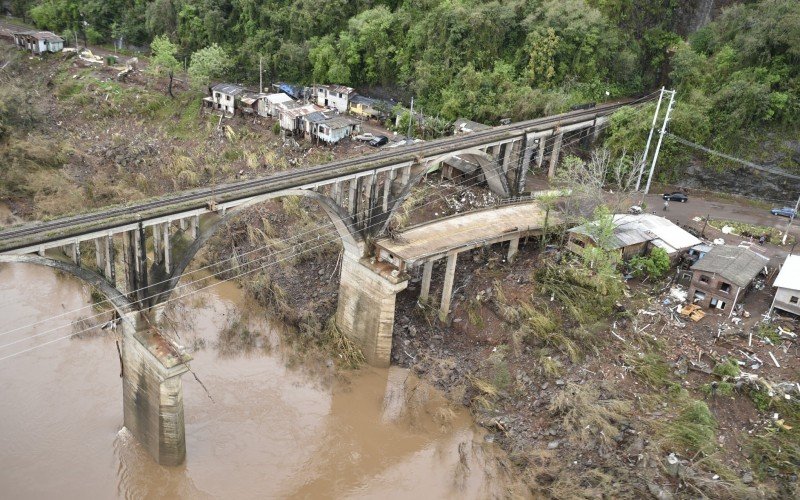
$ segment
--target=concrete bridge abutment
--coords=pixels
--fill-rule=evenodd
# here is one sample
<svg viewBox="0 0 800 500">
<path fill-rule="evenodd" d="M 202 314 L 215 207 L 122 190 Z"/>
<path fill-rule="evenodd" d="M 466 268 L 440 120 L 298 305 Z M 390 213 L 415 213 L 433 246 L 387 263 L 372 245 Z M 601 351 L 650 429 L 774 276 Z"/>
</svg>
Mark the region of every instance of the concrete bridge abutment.
<svg viewBox="0 0 800 500">
<path fill-rule="evenodd" d="M 345 251 L 343 256 L 336 321 L 337 325 L 347 337 L 356 342 L 361 349 L 368 364 L 379 367 L 388 367 L 390 363 L 395 312 L 396 294 L 408 287 L 407 277 L 399 275 L 394 267 L 381 262 L 374 262 L 369 258 L 362 258 L 359 253 Z"/>
<path fill-rule="evenodd" d="M 191 358 L 168 340 L 150 328 L 137 311 L 125 315 L 121 322 L 122 340 L 121 347 L 124 425 L 160 465 L 175 466 L 184 463 L 186 453 L 183 396 L 181 375 L 189 370 L 187 363 Z"/>
</svg>

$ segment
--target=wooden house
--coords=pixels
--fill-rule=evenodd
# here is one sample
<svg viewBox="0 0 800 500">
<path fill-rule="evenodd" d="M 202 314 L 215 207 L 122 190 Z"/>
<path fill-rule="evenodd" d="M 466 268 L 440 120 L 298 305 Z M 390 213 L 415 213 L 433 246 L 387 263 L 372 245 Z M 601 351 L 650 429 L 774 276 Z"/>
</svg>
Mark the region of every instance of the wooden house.
<svg viewBox="0 0 800 500">
<path fill-rule="evenodd" d="M 341 113 L 345 113 L 348 111 L 350 98 L 356 94 L 353 88 L 340 85 L 315 85 L 313 88 L 313 98 L 317 105 L 324 107 L 332 108 L 337 110 Z"/>
<path fill-rule="evenodd" d="M 18 46 L 30 51 L 34 54 L 53 53 L 62 51 L 64 46 L 64 39 L 48 31 L 24 31 L 13 33 L 14 43 Z"/>
</svg>

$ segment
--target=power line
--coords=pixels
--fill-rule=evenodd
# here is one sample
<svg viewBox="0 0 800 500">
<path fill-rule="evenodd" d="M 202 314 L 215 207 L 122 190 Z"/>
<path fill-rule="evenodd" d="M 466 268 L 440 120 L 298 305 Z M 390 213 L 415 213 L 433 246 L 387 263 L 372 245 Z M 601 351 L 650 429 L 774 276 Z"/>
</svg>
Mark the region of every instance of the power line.
<svg viewBox="0 0 800 500">
<path fill-rule="evenodd" d="M 338 233 L 337 236 L 304 252 L 296 253 L 286 258 L 278 260 L 274 262 L 266 264 L 254 269 L 239 274 L 230 278 L 224 279 L 201 288 L 167 300 L 160 304 L 160 305 L 179 300 L 187 296 L 204 290 L 220 284 L 240 277 L 265 268 L 306 252 L 314 250 L 328 244 L 339 240 Z M 81 333 L 88 331 L 97 327 L 98 326 L 93 326 L 86 329 L 66 335 L 31 348 L 0 358 L 0 361 L 28 352 L 39 347 L 43 347 L 57 341 L 69 338 Z M 0 346 L 0 350 L 7 347 L 46 334 L 71 325 L 65 325 L 41 333 Z M 221 274 L 230 270 L 228 269 L 211 276 L 208 276 L 180 286 L 182 287 L 189 286 L 214 276 Z M 520 150 L 517 154 L 517 160 L 518 162 L 522 154 L 528 150 L 538 147 L 538 145 Z M 475 184 L 478 184 L 478 177 L 483 173 L 480 170 L 471 177 L 475 177 Z M 568 146 L 582 139 L 580 136 L 575 141 L 567 142 L 566 144 L 562 144 L 562 148 Z M 411 210 L 417 210 L 432 203 L 437 200 L 433 200 Z M 272 255 L 268 255 L 260 258 L 255 261 L 246 263 L 247 264 L 252 264 L 269 257 Z M 481 165 L 466 160 L 461 160 L 479 167 Z M 54 318 L 49 318 L 33 324 L 37 324 L 51 320 Z M 384 222 L 380 222 L 369 226 L 366 227 L 374 227 L 383 223 Z M 105 313 L 101 313 L 86 319 L 89 319 L 100 316 Z M 493 175 L 506 175 L 502 171 Z M 603 128 L 609 125 L 605 124 L 599 127 Z M 56 317 L 60 317 L 66 314 L 71 314 L 68 312 Z M 331 221 L 325 225 L 333 225 Z M 72 311 L 75 312 L 85 308 L 86 307 Z M 10 331 L 0 335 L 11 333 L 13 332 Z M 328 234 L 331 234 L 335 231 L 329 231 Z M 379 216 L 371 216 L 370 219 Z M 266 249 L 266 245 L 260 249 Z M 253 249 L 250 253 L 259 249 Z M 581 131 L 576 131 L 576 133 L 581 133 Z M 484 177 L 488 177 L 485 173 Z M 294 239 L 299 235 L 295 235 Z M 140 302 L 141 301 L 137 301 L 133 303 Z M 13 330 L 17 331 L 18 329 Z"/>
<path fill-rule="evenodd" d="M 800 180 L 800 175 L 791 174 L 775 167 L 761 165 L 711 149 L 682 138 L 670 132 L 665 134 L 681 144 L 706 152 L 710 154 L 715 155 L 757 170 L 781 176 L 795 180 Z"/>
</svg>

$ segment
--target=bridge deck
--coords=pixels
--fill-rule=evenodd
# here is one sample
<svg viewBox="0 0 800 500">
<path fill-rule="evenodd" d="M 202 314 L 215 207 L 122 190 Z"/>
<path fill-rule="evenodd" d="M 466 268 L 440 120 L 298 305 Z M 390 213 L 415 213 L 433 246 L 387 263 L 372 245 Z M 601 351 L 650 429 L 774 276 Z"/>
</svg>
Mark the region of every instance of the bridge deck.
<svg viewBox="0 0 800 500">
<path fill-rule="evenodd" d="M 395 239 L 384 238 L 375 242 L 376 248 L 383 251 L 381 257 L 396 261 L 401 260 L 409 267 L 426 261 L 435 260 L 453 252 L 457 252 L 527 236 L 541 234 L 545 223 L 546 212 L 536 201 L 509 205 L 457 215 L 413 227 L 403 232 Z M 561 221 L 551 211 L 547 226 L 559 225 Z M 392 257 L 385 255 L 387 251 Z"/>
</svg>

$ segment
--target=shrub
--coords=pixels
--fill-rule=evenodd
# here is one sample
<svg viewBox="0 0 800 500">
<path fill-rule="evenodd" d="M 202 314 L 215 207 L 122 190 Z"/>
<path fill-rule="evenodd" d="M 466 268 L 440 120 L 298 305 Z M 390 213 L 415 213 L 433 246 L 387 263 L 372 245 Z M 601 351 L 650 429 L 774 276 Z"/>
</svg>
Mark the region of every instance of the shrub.
<svg viewBox="0 0 800 500">
<path fill-rule="evenodd" d="M 630 260 L 629 265 L 635 277 L 648 276 L 654 278 L 659 278 L 665 274 L 670 268 L 670 260 L 666 251 L 657 247 L 652 249 L 648 256 L 636 256 Z"/>
</svg>

